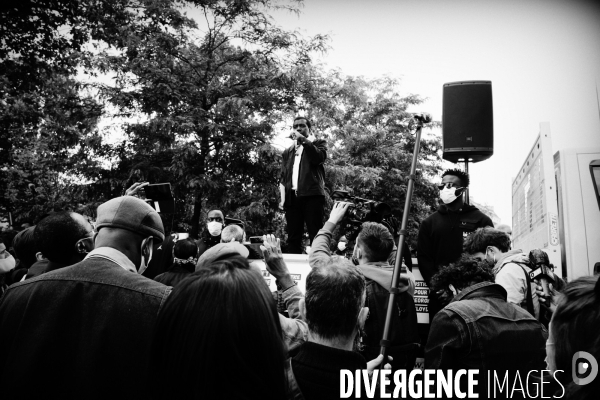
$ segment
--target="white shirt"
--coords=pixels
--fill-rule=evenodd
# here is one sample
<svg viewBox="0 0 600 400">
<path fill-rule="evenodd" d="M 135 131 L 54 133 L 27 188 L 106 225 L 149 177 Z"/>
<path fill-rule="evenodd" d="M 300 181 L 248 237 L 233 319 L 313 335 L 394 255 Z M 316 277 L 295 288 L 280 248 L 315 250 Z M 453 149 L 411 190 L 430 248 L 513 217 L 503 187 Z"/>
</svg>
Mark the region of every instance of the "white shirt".
<svg viewBox="0 0 600 400">
<path fill-rule="evenodd" d="M 300 163 L 303 151 L 303 147 L 304 146 L 300 145 L 296 148 L 295 154 L 295 158 L 293 167 L 292 180 L 292 190 L 298 190 L 298 182 Z"/>
<path fill-rule="evenodd" d="M 113 248 L 109 247 L 101 247 L 95 249 L 86 255 L 85 259 L 92 258 L 103 258 L 111 261 L 115 263 L 124 269 L 131 272 L 137 273 L 137 269 L 131 260 L 121 252 Z"/>
</svg>

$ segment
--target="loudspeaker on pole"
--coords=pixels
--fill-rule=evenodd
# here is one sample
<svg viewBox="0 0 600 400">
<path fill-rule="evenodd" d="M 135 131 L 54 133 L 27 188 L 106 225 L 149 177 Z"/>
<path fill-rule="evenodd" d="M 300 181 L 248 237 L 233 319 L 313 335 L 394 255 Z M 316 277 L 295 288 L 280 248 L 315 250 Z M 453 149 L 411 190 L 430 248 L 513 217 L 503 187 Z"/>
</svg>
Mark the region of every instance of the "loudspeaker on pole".
<svg viewBox="0 0 600 400">
<path fill-rule="evenodd" d="M 443 114 L 442 119 L 443 141 L 443 159 L 456 163 L 460 161 L 477 162 L 490 158 L 493 154 L 493 110 L 491 81 L 463 81 L 443 84 Z"/>
</svg>

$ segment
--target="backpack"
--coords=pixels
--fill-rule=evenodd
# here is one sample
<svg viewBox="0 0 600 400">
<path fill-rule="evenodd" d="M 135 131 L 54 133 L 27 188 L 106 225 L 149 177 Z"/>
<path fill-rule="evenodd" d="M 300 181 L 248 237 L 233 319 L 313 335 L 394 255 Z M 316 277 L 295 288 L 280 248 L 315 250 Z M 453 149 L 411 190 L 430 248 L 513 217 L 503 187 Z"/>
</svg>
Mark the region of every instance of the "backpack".
<svg viewBox="0 0 600 400">
<path fill-rule="evenodd" d="M 389 338 L 387 339 L 392 343 L 388 347 L 388 355 L 392 356 L 392 370 L 404 369 L 412 370 L 420 347 L 420 340 L 418 329 L 417 315 L 413 297 L 406 291 L 395 296 L 395 309 L 392 315 Z M 365 306 L 369 308 L 369 314 L 364 327 L 363 342 L 365 348 L 360 352 L 368 361 L 374 359 L 380 354 L 381 344 L 387 311 L 390 292 L 373 281 L 367 278 L 367 296 Z"/>
</svg>

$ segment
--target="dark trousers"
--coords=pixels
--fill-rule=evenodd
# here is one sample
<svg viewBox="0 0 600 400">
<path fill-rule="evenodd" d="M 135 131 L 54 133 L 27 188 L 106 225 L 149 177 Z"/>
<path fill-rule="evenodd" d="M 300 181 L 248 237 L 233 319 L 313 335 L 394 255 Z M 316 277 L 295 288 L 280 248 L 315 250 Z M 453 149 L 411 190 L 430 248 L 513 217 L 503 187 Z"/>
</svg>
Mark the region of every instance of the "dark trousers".
<svg viewBox="0 0 600 400">
<path fill-rule="evenodd" d="M 297 197 L 293 191 L 290 198 L 286 203 L 285 213 L 286 217 L 288 238 L 288 242 L 287 253 L 302 254 L 302 242 L 305 222 L 308 231 L 310 243 L 312 244 L 312 240 L 323 226 L 323 209 L 325 201 L 325 197 L 320 195 L 312 196 L 305 196 Z"/>
</svg>

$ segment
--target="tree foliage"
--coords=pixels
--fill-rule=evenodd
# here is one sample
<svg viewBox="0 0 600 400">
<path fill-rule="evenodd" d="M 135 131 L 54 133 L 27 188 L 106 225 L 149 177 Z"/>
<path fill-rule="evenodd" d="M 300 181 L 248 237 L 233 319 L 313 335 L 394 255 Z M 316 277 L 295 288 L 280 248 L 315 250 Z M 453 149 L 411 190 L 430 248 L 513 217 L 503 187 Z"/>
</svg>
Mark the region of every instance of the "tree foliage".
<svg viewBox="0 0 600 400">
<path fill-rule="evenodd" d="M 116 85 L 101 85 L 103 95 L 125 115 L 140 112 L 147 116 L 147 120 L 128 124 L 125 128 L 130 140 L 127 156 L 142 165 L 143 160 L 152 160 L 166 152 L 170 154 L 169 179 L 185 197 L 185 204 L 193 205 L 184 215 L 191 221 L 192 236 L 198 235 L 200 218 L 205 207 L 222 209 L 226 212 L 235 212 L 239 207 L 257 203 L 249 209 L 262 209 L 270 221 L 274 218 L 278 154 L 270 144 L 274 125 L 289 110 L 295 108 L 296 97 L 292 89 L 295 79 L 294 68 L 310 63 L 310 52 L 324 50 L 324 36 L 306 40 L 294 33 L 282 30 L 274 24 L 266 12 L 276 6 L 270 1 L 242 1 L 238 2 L 206 2 L 199 5 L 200 20 L 205 24 L 198 28 L 190 20 L 178 26 L 169 25 L 149 32 L 144 29 L 128 31 L 127 50 L 118 55 L 105 52 L 97 64 L 98 68 L 108 71 L 117 71 Z"/>
<path fill-rule="evenodd" d="M 350 189 L 355 195 L 389 203 L 398 216 L 403 205 L 414 139 L 408 124 L 408 107 L 422 102 L 418 95 L 400 96 L 399 82 L 388 77 L 374 80 L 345 76 L 339 71 L 326 71 L 313 64 L 313 55 L 327 50 L 327 36 L 306 37 L 279 27 L 268 14 L 281 7 L 296 13 L 301 1 L 246 0 L 232 1 L 200 0 L 79 0 L 33 0 L 0 16 L 0 72 L 0 196 L 2 208 L 31 219 L 53 209 L 85 208 L 92 215 L 99 203 L 121 194 L 133 181 L 170 182 L 177 200 L 176 215 L 164 219 L 167 229 L 188 230 L 197 237 L 204 214 L 214 207 L 247 222 L 249 235 L 273 232 L 283 235 L 283 215 L 277 211 L 280 152 L 272 144 L 278 124 L 289 123 L 295 114 L 303 112 L 314 120 L 314 131 L 328 140 L 330 150 L 326 168 L 327 190 Z M 424 139 L 409 230 L 413 234 L 419 221 L 432 210 L 435 194 L 427 179 L 439 172 L 439 139 Z M 121 128 L 110 132 L 111 140 L 99 129 L 99 121 L 110 118 Z"/>
<path fill-rule="evenodd" d="M 366 79 L 362 77 L 346 77 L 338 71 L 323 73 L 311 71 L 311 75 L 320 77 L 321 83 L 308 88 L 306 95 L 306 111 L 317 123 L 317 128 L 329 142 L 329 156 L 326 165 L 326 184 L 330 194 L 335 190 L 346 190 L 355 196 L 387 203 L 392 207 L 393 215 L 401 220 L 407 189 L 415 141 L 415 131 L 408 108 L 422 103 L 422 99 L 415 95 L 401 96 L 400 91 L 400 82 L 393 78 Z M 437 204 L 437 192 L 430 182 L 431 178 L 439 174 L 441 162 L 439 155 L 441 143 L 438 137 L 428 137 L 423 133 L 418 161 L 415 184 L 408 223 L 409 243 L 415 249 L 419 223 L 434 210 Z"/>
</svg>

